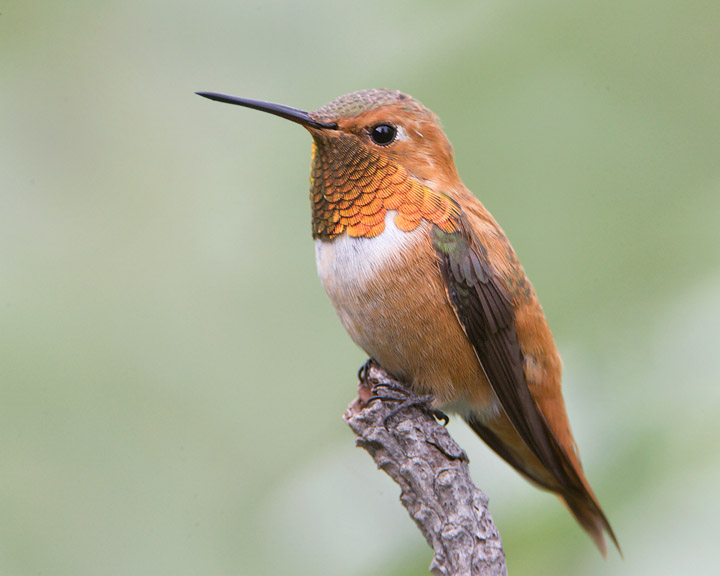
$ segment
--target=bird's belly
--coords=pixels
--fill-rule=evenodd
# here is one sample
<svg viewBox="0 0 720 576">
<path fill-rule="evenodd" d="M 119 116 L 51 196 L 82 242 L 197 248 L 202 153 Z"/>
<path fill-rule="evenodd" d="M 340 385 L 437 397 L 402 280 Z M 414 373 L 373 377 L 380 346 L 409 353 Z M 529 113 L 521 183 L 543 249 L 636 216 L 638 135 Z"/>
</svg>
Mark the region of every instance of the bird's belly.
<svg viewBox="0 0 720 576">
<path fill-rule="evenodd" d="M 422 225 L 411 232 L 403 232 L 396 227 L 389 212 L 384 232 L 375 238 L 354 238 L 343 235 L 330 240 L 316 240 L 316 261 L 320 279 L 342 322 L 352 339 L 385 369 L 396 377 L 410 384 L 417 393 L 433 393 L 439 405 L 450 405 L 458 412 L 465 412 L 466 408 L 494 414 L 497 409 L 496 400 L 488 385 L 481 367 L 449 303 L 426 225 Z"/>
</svg>

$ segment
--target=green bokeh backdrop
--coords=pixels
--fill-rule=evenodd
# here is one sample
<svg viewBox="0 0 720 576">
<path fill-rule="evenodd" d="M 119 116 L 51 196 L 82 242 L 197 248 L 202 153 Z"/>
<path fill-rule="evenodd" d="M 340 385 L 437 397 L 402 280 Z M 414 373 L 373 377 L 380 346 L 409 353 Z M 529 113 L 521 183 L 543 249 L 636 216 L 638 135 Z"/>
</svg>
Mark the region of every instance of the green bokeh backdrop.
<svg viewBox="0 0 720 576">
<path fill-rule="evenodd" d="M 512 574 L 594 575 L 707 573 L 716 562 L 720 475 L 720 393 L 716 362 L 720 340 L 720 3 L 635 0 L 598 2 L 417 1 L 197 2 L 152 0 L 58 2 L 29 0 L 0 5 L 0 575 L 253 574 L 401 575 L 425 573 L 432 555 L 397 501 L 397 488 L 358 450 L 340 416 L 355 392 L 354 373 L 365 357 L 345 335 L 315 276 L 307 196 L 310 138 L 301 128 L 275 118 L 202 100 L 194 90 L 221 91 L 314 109 L 343 93 L 370 87 L 398 88 L 418 98 L 442 117 L 464 180 L 504 226 L 539 293 L 564 358 L 566 400 L 586 469 L 624 547 L 625 561 L 612 551 L 606 562 L 555 499 L 530 487 L 456 421 L 449 427 L 470 454 L 475 481 L 489 494 Z"/>
</svg>

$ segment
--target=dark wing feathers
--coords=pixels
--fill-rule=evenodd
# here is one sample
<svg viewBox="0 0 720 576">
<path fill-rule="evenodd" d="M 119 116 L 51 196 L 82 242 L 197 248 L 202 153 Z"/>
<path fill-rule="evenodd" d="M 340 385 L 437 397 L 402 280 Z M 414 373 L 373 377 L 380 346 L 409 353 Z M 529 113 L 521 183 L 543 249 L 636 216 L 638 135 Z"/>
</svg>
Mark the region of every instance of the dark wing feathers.
<svg viewBox="0 0 720 576">
<path fill-rule="evenodd" d="M 523 369 L 523 355 L 519 344 L 511 298 L 505 286 L 490 265 L 484 247 L 472 233 L 462 214 L 458 221 L 458 231 L 448 233 L 433 227 L 433 240 L 450 302 L 475 351 L 487 378 L 510 421 L 520 437 L 558 484 L 553 485 L 515 455 L 490 427 L 471 416 L 467 422 L 483 439 L 487 444 L 514 467 L 540 485 L 561 495 L 578 521 L 589 532 L 604 556 L 606 552 L 603 530 L 607 532 L 619 550 L 619 544 L 608 521 L 598 503 L 562 448 L 530 392 Z"/>
<path fill-rule="evenodd" d="M 523 359 L 514 322 L 514 313 L 508 292 L 484 256 L 484 249 L 472 235 L 467 225 L 460 219 L 460 231 L 448 233 L 434 227 L 433 239 L 452 306 L 477 355 L 489 382 L 511 422 L 521 438 L 564 489 L 584 491 L 582 482 L 557 440 L 529 390 L 523 369 Z"/>
</svg>

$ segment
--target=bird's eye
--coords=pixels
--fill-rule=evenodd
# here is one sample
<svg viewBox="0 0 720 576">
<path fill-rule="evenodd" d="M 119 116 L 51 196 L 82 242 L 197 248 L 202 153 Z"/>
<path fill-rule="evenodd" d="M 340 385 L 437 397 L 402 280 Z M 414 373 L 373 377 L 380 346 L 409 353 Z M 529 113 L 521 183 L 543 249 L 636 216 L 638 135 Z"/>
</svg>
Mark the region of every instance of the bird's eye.
<svg viewBox="0 0 720 576">
<path fill-rule="evenodd" d="M 388 145 L 393 142 L 397 134 L 397 129 L 392 125 L 388 123 L 380 123 L 370 128 L 370 135 L 373 141 L 374 142 L 379 145 L 384 146 Z"/>
</svg>

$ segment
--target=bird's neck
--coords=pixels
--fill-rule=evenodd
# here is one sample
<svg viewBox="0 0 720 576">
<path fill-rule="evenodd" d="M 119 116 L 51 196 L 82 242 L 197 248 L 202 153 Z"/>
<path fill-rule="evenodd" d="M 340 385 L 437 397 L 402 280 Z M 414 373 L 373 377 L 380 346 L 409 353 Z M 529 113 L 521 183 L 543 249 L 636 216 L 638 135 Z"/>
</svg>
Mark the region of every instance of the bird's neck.
<svg viewBox="0 0 720 576">
<path fill-rule="evenodd" d="M 456 230 L 459 208 L 449 195 L 435 190 L 412 177 L 404 167 L 390 159 L 373 152 L 351 138 L 330 138 L 313 141 L 310 199 L 312 206 L 312 229 L 314 238 L 331 239 L 344 233 L 352 237 L 376 237 L 385 230 L 385 218 L 388 211 L 396 211 L 395 224 L 402 231 L 409 232 L 416 229 L 422 220 L 433 223 L 448 232 Z"/>
</svg>

